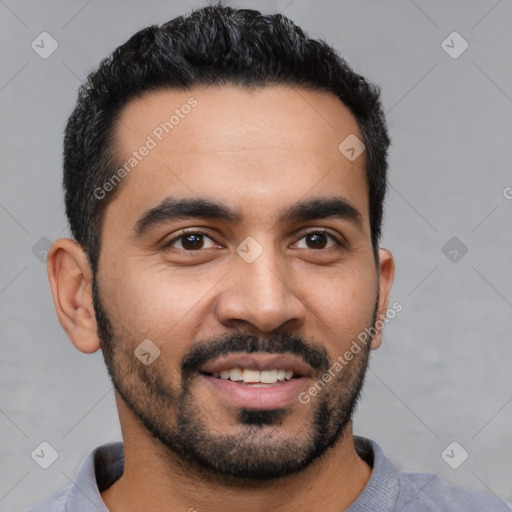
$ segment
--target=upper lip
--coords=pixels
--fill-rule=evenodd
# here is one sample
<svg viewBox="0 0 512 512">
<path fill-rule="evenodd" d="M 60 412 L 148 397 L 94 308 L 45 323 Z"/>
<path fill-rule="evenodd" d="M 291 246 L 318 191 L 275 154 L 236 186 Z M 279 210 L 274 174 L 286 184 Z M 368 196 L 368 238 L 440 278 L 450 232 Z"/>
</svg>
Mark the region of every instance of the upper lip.
<svg viewBox="0 0 512 512">
<path fill-rule="evenodd" d="M 296 375 L 309 377 L 313 375 L 313 369 L 299 357 L 289 354 L 251 353 L 232 353 L 227 355 L 219 357 L 206 363 L 200 367 L 199 371 L 205 373 L 214 373 L 235 368 L 245 369 L 260 370 L 258 371 L 277 369 L 288 370 L 292 370 Z"/>
</svg>

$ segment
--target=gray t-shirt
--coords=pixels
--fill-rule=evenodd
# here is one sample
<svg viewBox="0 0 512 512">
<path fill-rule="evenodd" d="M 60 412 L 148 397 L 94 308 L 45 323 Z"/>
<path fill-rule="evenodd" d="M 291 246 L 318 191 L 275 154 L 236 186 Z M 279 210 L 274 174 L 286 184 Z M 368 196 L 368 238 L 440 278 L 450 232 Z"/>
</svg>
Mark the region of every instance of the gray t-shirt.
<svg viewBox="0 0 512 512">
<path fill-rule="evenodd" d="M 397 471 L 374 441 L 355 435 L 355 446 L 358 453 L 373 469 L 370 480 L 363 491 L 346 512 L 510 512 L 511 508 L 503 501 L 493 496 L 465 488 L 448 484 L 435 475 L 423 473 L 405 473 Z M 101 498 L 100 493 L 114 483 L 124 472 L 124 450 L 122 442 L 114 442 L 99 446 L 90 452 L 78 468 L 73 484 L 57 492 L 26 512 L 109 512 Z"/>
</svg>

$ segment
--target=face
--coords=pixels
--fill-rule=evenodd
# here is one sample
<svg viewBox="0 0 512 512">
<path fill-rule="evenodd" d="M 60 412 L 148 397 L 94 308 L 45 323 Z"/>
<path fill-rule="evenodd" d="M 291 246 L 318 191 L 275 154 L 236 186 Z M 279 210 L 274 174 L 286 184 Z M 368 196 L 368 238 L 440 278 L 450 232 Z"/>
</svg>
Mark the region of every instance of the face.
<svg viewBox="0 0 512 512">
<path fill-rule="evenodd" d="M 98 331 L 107 367 L 119 395 L 152 437 L 187 463 L 208 472 L 248 480 L 269 479 L 298 472 L 336 444 L 349 421 L 363 383 L 371 343 L 367 343 L 349 359 L 343 357 L 360 333 L 373 326 L 377 315 L 386 305 L 371 244 L 364 154 L 350 161 L 338 150 L 339 143 L 352 134 L 362 138 L 352 115 L 334 95 L 278 85 L 256 90 L 224 86 L 152 93 L 128 104 L 122 112 L 115 139 L 118 161 L 129 169 L 114 200 L 106 208 L 101 236 L 102 244 L 97 275 L 93 284 Z M 334 364 L 344 358 L 342 368 Z M 331 378 L 321 380 L 330 371 Z"/>
</svg>

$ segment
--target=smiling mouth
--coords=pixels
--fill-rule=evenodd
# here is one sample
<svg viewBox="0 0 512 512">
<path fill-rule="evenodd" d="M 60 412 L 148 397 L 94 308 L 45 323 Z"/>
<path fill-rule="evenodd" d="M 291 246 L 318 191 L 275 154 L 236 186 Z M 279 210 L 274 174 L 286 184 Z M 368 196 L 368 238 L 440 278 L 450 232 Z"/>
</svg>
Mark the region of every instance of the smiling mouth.
<svg viewBox="0 0 512 512">
<path fill-rule="evenodd" d="M 257 410 L 273 410 L 292 406 L 297 400 L 297 396 L 306 385 L 308 380 L 315 375 L 313 368 L 299 356 L 287 353 L 275 354 L 277 353 L 232 353 L 221 356 L 202 365 L 198 370 L 198 374 L 211 392 L 222 401 L 232 406 Z"/>
<path fill-rule="evenodd" d="M 300 375 L 296 374 L 293 370 L 277 369 L 260 370 L 245 368 L 245 369 L 236 367 L 231 369 L 226 369 L 219 372 L 201 372 L 201 374 L 218 379 L 231 381 L 242 385 L 257 386 L 269 386 L 281 384 L 294 379 L 300 378 Z"/>
</svg>

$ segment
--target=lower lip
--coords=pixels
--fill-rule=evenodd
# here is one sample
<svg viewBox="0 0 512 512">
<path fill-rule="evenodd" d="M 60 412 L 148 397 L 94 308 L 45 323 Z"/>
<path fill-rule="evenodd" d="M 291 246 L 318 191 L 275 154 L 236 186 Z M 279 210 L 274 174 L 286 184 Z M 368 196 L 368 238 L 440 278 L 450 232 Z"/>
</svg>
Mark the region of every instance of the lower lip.
<svg viewBox="0 0 512 512">
<path fill-rule="evenodd" d="M 298 400 L 298 395 L 306 383 L 307 377 L 301 377 L 262 387 L 256 387 L 201 374 L 200 377 L 216 392 L 220 394 L 223 400 L 235 406 L 245 408 L 263 410 L 267 410 L 281 408 L 289 405 L 293 402 Z"/>
</svg>

